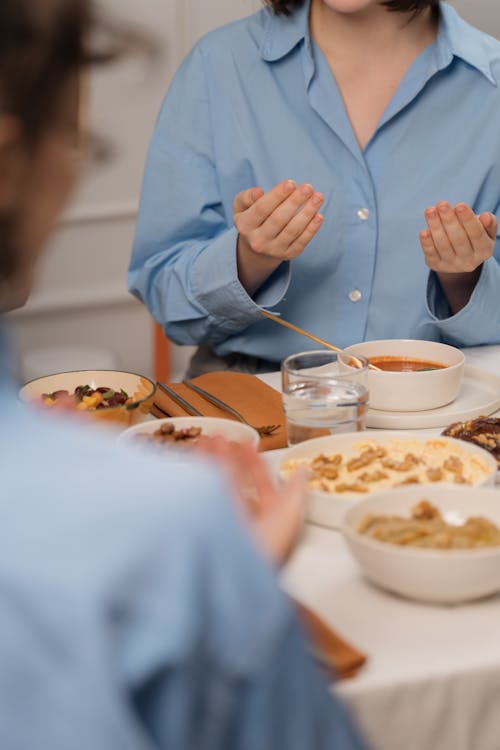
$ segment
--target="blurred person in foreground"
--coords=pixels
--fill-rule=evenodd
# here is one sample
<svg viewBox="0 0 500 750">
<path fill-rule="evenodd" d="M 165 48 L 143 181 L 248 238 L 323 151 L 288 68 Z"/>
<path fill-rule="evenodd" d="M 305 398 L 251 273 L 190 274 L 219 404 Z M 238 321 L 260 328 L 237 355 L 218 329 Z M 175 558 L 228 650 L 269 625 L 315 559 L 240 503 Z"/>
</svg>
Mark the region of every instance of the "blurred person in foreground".
<svg viewBox="0 0 500 750">
<path fill-rule="evenodd" d="M 288 552 L 300 528 L 303 511 L 302 489 L 297 483 L 277 492 L 258 456 L 245 446 L 233 451 L 222 443 L 206 449 L 231 466 L 233 488 L 208 458 L 173 454 L 158 461 L 152 456 L 121 449 L 84 426 L 33 412 L 18 404 L 5 331 L 1 323 L 0 368 L 0 507 L 0 747 L 4 750 L 118 750 L 159 748 L 209 750 L 357 749 L 363 747 L 343 708 L 331 695 L 309 656 L 287 600 L 278 588 L 275 569 Z M 23 303 L 30 289 L 36 260 L 77 177 L 79 80 L 85 65 L 114 56 L 87 46 L 101 28 L 84 0 L 2 0 L 0 7 L 0 306 L 2 312 Z M 242 499 L 244 485 L 259 499 L 258 517 L 248 518 Z M 111 46 L 119 49 L 123 41 L 111 33 Z"/>
</svg>

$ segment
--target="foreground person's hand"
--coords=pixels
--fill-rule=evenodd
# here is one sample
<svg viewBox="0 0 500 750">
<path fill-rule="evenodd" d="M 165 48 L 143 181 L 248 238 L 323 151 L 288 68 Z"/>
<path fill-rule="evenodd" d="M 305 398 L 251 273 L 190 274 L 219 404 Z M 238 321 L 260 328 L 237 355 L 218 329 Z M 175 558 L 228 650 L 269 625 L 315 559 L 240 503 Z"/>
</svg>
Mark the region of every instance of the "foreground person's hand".
<svg viewBox="0 0 500 750">
<path fill-rule="evenodd" d="M 221 438 L 213 438 L 201 437 L 196 449 L 215 459 L 227 473 L 235 490 L 235 495 L 246 521 L 252 530 L 262 551 L 275 563 L 282 564 L 293 549 L 303 527 L 305 514 L 306 495 L 304 477 L 297 475 L 291 480 L 280 485 L 275 483 L 265 462 L 255 448 L 248 444 L 231 443 Z"/>
<path fill-rule="evenodd" d="M 255 187 L 239 193 L 234 200 L 233 213 L 233 220 L 238 233 L 237 258 L 239 279 L 249 294 L 253 294 L 280 264 L 285 260 L 290 260 L 300 255 L 319 230 L 324 219 L 318 212 L 324 200 L 323 194 L 314 191 L 313 186 L 307 183 L 297 186 L 293 180 L 286 180 L 265 193 L 261 188 Z"/>
</svg>

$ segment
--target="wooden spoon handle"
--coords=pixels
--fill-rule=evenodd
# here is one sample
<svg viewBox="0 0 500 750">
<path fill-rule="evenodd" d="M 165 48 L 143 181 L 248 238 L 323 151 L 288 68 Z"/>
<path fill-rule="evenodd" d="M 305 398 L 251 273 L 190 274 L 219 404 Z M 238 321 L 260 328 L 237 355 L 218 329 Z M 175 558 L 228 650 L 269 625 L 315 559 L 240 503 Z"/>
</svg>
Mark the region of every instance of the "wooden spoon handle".
<svg viewBox="0 0 500 750">
<path fill-rule="evenodd" d="M 265 310 L 261 309 L 260 312 L 263 316 L 289 329 L 314 341 L 327 349 L 337 352 L 343 352 L 343 350 L 336 346 L 296 326 Z"/>
<path fill-rule="evenodd" d="M 346 351 L 300 328 L 265 310 L 261 309 L 260 314 L 276 323 L 312 340 L 325 348 L 340 353 Z M 354 355 L 349 355 L 351 360 L 356 364 L 356 367 L 360 368 L 363 366 L 360 360 Z M 372 370 L 378 371 L 381 369 L 368 362 L 368 368 Z"/>
</svg>

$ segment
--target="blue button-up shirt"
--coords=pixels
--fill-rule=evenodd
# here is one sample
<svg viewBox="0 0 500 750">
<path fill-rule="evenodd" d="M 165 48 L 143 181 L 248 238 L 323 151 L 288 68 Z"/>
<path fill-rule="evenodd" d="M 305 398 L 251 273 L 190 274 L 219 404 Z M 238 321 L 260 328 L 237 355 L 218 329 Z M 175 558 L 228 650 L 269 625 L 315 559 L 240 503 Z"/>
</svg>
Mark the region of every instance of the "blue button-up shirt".
<svg viewBox="0 0 500 750">
<path fill-rule="evenodd" d="M 284 594 L 279 591 L 275 575 L 257 552 L 230 500 L 224 483 L 211 466 L 174 454 L 158 457 L 116 445 L 115 441 L 78 424 L 59 424 L 55 417 L 39 416 L 19 404 L 7 370 L 8 360 L 0 329 L 0 746 L 1 750 L 362 750 L 363 746 L 340 703 L 331 695 L 309 656 Z"/>
<path fill-rule="evenodd" d="M 180 343 L 210 342 L 220 355 L 236 351 L 276 361 L 293 351 L 307 348 L 308 342 L 260 317 L 259 306 L 271 307 L 283 317 L 342 347 L 366 339 L 410 337 L 435 339 L 463 345 L 500 342 L 500 242 L 496 247 L 496 257 L 487 261 L 468 305 L 452 316 L 435 275 L 428 272 L 419 241 L 425 207 L 441 200 L 468 202 L 476 213 L 500 211 L 500 44 L 463 21 L 452 8 L 443 3 L 437 40 L 422 52 L 407 71 L 364 151 L 357 143 L 338 88 L 326 60 L 309 35 L 307 1 L 290 17 L 275 17 L 268 9 L 212 32 L 198 43 L 176 74 L 161 111 L 147 163 L 138 225 L 129 278 L 131 290 L 142 299 L 170 337 Z M 325 195 L 323 227 L 302 255 L 290 264 L 283 263 L 252 299 L 238 282 L 236 262 L 236 231 L 232 222 L 232 201 L 239 191 L 258 184 L 266 191 L 285 178 L 309 182 Z"/>
</svg>

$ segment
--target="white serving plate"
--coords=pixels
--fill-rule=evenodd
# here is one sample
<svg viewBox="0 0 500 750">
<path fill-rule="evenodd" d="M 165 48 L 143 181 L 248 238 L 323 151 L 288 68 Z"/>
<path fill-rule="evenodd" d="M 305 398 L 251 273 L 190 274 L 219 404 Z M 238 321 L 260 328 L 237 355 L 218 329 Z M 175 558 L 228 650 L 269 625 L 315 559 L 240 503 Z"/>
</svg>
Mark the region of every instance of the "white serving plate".
<svg viewBox="0 0 500 750">
<path fill-rule="evenodd" d="M 394 593 L 417 600 L 443 604 L 455 604 L 484 597 L 500 591 L 500 547 L 495 547 L 470 550 L 431 550 L 397 546 L 376 541 L 356 532 L 360 520 L 369 513 L 388 515 L 410 516 L 412 507 L 425 498 L 437 507 L 449 523 L 462 523 L 469 517 L 480 514 L 500 526 L 500 490 L 472 487 L 465 488 L 442 484 L 438 486 L 396 488 L 375 494 L 359 502 L 346 513 L 342 526 L 342 531 L 352 554 L 358 563 L 365 577 L 374 583 Z"/>
<path fill-rule="evenodd" d="M 195 427 L 201 427 L 203 436 L 221 436 L 231 441 L 238 442 L 249 442 L 258 447 L 260 438 L 256 430 L 248 425 L 233 420 L 209 417 L 188 416 L 190 417 L 171 417 L 144 422 L 125 430 L 118 438 L 118 442 L 139 442 L 135 440 L 139 434 L 150 434 L 156 432 L 162 424 L 173 423 L 176 429 Z"/>
<path fill-rule="evenodd" d="M 388 429 L 421 429 L 439 427 L 446 427 L 454 422 L 463 421 L 481 416 L 488 416 L 500 409 L 500 377 L 490 372 L 466 364 L 461 387 L 458 396 L 452 403 L 440 408 L 416 412 L 399 412 L 368 409 L 366 427 Z"/>
<path fill-rule="evenodd" d="M 424 443 L 433 437 L 445 440 L 456 447 L 460 451 L 481 456 L 489 469 L 489 474 L 476 485 L 495 485 L 498 464 L 491 454 L 475 445 L 451 438 L 436 436 L 421 436 L 410 432 L 398 431 L 385 431 L 380 433 L 364 432 L 355 432 L 316 438 L 296 445 L 284 450 L 281 455 L 277 471 L 283 477 L 282 465 L 289 461 L 304 458 L 311 458 L 322 453 L 330 454 L 341 453 L 348 457 L 357 453 L 355 446 L 366 440 L 373 440 L 377 443 L 383 445 L 393 440 L 410 440 Z M 345 492 L 340 494 L 310 489 L 307 518 L 309 522 L 335 529 L 340 528 L 345 512 L 369 495 Z M 430 485 L 418 485 L 421 492 L 425 492 Z M 388 491 L 384 489 L 371 492 L 370 496 Z M 438 487 L 444 483 L 436 483 Z"/>
</svg>

